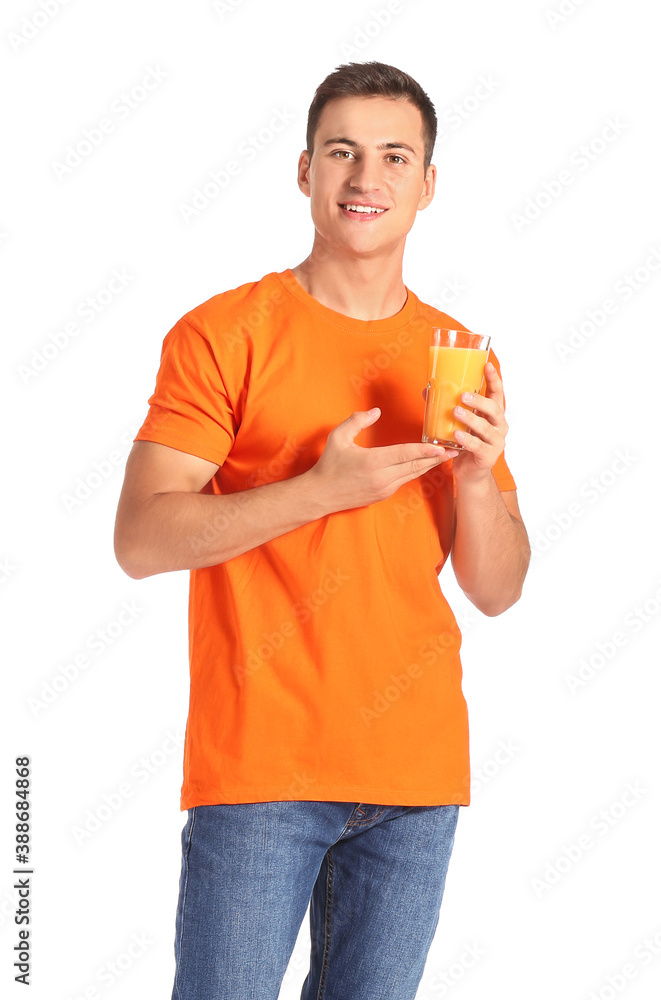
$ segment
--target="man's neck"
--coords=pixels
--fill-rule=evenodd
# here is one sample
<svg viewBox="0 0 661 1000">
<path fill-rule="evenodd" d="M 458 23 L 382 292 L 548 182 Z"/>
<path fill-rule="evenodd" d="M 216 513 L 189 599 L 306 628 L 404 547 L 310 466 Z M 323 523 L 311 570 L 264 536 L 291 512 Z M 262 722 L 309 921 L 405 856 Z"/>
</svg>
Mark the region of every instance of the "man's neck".
<svg viewBox="0 0 661 1000">
<path fill-rule="evenodd" d="M 381 258 L 359 259 L 345 257 L 314 247 L 309 257 L 291 270 L 304 289 L 324 306 L 353 318 L 363 320 L 380 320 L 394 315 L 402 309 L 407 299 L 406 287 L 403 282 L 401 256 L 385 260 Z"/>
</svg>

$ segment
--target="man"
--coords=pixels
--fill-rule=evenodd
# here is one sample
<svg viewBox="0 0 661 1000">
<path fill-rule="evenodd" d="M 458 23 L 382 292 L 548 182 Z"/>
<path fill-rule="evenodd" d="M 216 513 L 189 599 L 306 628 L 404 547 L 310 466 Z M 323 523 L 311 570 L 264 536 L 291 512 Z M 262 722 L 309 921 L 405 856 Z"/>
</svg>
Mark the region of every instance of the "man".
<svg viewBox="0 0 661 1000">
<path fill-rule="evenodd" d="M 433 199 L 436 175 L 431 159 L 436 131 L 435 108 L 415 80 L 394 67 L 374 62 L 341 66 L 320 85 L 310 108 L 306 143 L 298 164 L 298 186 L 310 200 L 315 233 L 312 252 L 300 265 L 216 295 L 184 315 L 165 338 L 155 392 L 128 461 L 117 514 L 115 549 L 120 566 L 134 579 L 181 569 L 192 570 L 189 617 L 191 690 L 184 756 L 182 866 L 176 923 L 174 1000 L 276 998 L 309 903 L 312 952 L 302 1000 L 401 1000 L 415 996 L 438 919 L 459 808 L 469 804 L 468 718 L 461 687 L 460 631 L 438 584 L 438 575 L 450 551 L 457 580 L 469 599 L 486 615 L 498 615 L 519 599 L 531 552 L 503 451 L 507 428 L 498 360 L 492 352 L 485 370 L 485 391 L 456 411 L 468 430 L 456 436 L 464 452 L 420 443 L 430 327 L 462 325 L 421 301 L 402 282 L 405 239 L 416 217 Z"/>
</svg>

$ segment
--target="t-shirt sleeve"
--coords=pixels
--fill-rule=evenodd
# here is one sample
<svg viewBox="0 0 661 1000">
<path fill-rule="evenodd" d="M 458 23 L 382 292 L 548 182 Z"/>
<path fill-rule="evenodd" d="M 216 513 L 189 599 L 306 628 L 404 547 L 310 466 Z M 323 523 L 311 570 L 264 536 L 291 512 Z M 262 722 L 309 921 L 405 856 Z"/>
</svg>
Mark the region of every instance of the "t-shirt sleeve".
<svg viewBox="0 0 661 1000">
<path fill-rule="evenodd" d="M 492 468 L 492 474 L 500 492 L 517 489 L 515 481 L 505 459 L 505 450 L 503 450 Z M 499 361 L 494 353 L 490 350 L 488 358 L 494 365 L 498 374 L 502 378 Z M 453 494 L 456 499 L 457 494 L 456 481 L 453 474 Z M 481 395 L 486 395 L 486 378 L 484 384 L 481 390 Z M 503 391 L 504 401 L 506 402 L 504 389 Z"/>
<path fill-rule="evenodd" d="M 148 401 L 150 411 L 133 441 L 144 440 L 160 443 L 222 465 L 233 445 L 238 427 L 235 415 L 218 362 L 209 339 L 187 317 L 182 317 L 167 334 L 163 342 L 155 389 Z"/>
</svg>

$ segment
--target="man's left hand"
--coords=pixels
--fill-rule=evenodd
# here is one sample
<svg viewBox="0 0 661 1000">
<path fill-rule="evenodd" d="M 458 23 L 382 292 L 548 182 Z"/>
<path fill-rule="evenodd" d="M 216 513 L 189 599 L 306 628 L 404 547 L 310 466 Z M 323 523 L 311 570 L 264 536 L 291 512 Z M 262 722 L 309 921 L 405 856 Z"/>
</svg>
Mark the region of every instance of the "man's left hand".
<svg viewBox="0 0 661 1000">
<path fill-rule="evenodd" d="M 485 366 L 484 372 L 487 384 L 485 397 L 474 392 L 469 400 L 462 393 L 462 400 L 466 405 L 453 407 L 453 415 L 470 429 L 470 434 L 465 430 L 452 432 L 455 440 L 466 448 L 453 459 L 453 472 L 456 477 L 476 481 L 488 477 L 497 459 L 504 449 L 505 438 L 509 429 L 504 414 L 504 403 L 503 384 L 493 365 L 489 361 Z M 427 391 L 425 387 L 422 394 L 425 399 Z M 472 408 L 478 412 L 471 412 Z"/>
<path fill-rule="evenodd" d="M 469 430 L 453 431 L 453 438 L 466 449 L 453 459 L 453 472 L 456 478 L 477 480 L 488 477 L 496 461 L 503 451 L 508 428 L 504 412 L 503 384 L 493 365 L 489 362 L 485 365 L 486 395 L 462 393 L 461 400 L 465 405 L 454 406 L 453 415 L 464 424 Z"/>
</svg>

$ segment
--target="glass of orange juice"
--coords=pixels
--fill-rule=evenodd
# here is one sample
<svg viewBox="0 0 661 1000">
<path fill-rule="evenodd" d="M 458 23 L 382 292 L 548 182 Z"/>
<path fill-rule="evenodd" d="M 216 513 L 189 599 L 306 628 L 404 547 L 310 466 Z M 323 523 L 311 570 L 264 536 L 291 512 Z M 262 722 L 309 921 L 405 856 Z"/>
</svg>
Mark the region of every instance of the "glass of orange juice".
<svg viewBox="0 0 661 1000">
<path fill-rule="evenodd" d="M 459 404 L 468 409 L 459 397 L 466 391 L 477 394 L 481 391 L 484 375 L 484 368 L 488 356 L 490 337 L 474 334 L 468 331 L 442 328 L 432 328 L 428 365 L 428 377 L 422 441 L 438 445 L 450 446 L 455 449 L 466 450 L 453 437 L 453 430 L 458 429 L 468 432 L 468 427 L 454 416 L 453 409 Z"/>
</svg>

